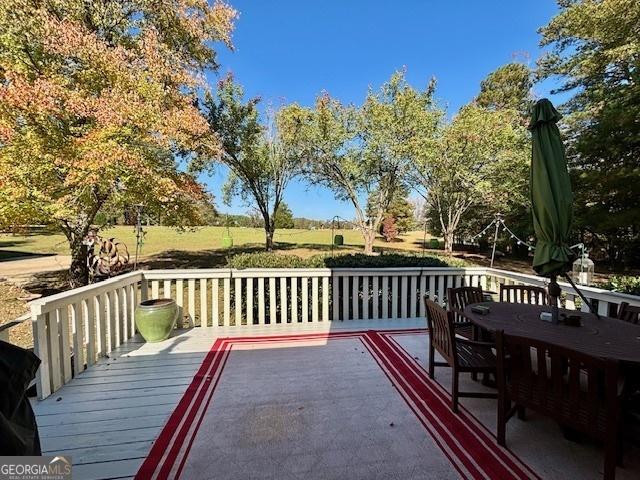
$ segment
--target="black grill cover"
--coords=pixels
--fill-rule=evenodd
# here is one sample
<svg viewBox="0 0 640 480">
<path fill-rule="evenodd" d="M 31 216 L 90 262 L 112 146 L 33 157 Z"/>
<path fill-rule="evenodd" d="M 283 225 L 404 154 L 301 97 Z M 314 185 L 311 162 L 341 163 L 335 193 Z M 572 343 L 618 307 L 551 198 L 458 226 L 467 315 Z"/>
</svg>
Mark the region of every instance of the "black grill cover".
<svg viewBox="0 0 640 480">
<path fill-rule="evenodd" d="M 41 451 L 35 416 L 26 394 L 29 384 L 34 378 L 40 362 L 37 356 L 32 352 L 0 340 L 0 455 L 41 455 Z"/>
</svg>

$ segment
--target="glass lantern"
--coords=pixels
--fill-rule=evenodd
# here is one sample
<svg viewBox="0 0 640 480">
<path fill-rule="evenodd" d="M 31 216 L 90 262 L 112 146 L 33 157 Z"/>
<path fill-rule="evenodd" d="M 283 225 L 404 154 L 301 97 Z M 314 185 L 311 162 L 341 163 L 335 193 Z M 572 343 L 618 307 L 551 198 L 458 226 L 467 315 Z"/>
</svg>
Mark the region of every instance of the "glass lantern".
<svg viewBox="0 0 640 480">
<path fill-rule="evenodd" d="M 572 270 L 574 282 L 578 284 L 587 286 L 591 284 L 592 282 L 594 271 L 594 262 L 591 260 L 586 252 L 584 252 L 581 257 L 574 261 Z"/>
</svg>

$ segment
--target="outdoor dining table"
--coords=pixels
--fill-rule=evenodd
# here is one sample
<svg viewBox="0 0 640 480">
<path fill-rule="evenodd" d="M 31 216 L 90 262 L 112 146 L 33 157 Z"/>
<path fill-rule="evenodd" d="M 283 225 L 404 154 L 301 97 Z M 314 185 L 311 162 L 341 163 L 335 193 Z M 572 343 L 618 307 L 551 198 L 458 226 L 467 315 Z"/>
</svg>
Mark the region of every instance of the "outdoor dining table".
<svg viewBox="0 0 640 480">
<path fill-rule="evenodd" d="M 580 315 L 581 326 L 569 326 L 562 323 L 554 324 L 540 319 L 540 313 L 544 311 L 550 312 L 552 307 L 535 305 L 500 302 L 485 303 L 490 312 L 483 314 L 473 312 L 471 304 L 464 309 L 464 315 L 473 323 L 483 329 L 492 332 L 502 330 L 505 334 L 526 337 L 582 352 L 592 356 L 614 359 L 626 364 L 640 365 L 640 326 L 609 317 L 598 317 L 591 313 L 563 309 L 559 309 L 560 315 Z"/>
</svg>

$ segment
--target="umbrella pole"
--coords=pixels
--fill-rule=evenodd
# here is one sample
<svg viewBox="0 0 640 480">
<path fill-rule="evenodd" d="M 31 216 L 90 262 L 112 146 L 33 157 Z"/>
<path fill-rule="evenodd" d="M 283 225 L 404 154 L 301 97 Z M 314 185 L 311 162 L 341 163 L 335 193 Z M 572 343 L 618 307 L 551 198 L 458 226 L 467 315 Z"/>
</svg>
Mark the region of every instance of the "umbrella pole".
<svg viewBox="0 0 640 480">
<path fill-rule="evenodd" d="M 578 294 L 584 303 L 588 306 L 590 311 L 598 318 L 600 318 L 600 316 L 592 304 L 583 294 L 578 288 L 570 277 L 567 273 L 563 274 L 573 288 Z"/>
<path fill-rule="evenodd" d="M 559 324 L 559 319 L 558 302 L 561 292 L 560 286 L 557 282 L 557 275 L 551 275 L 550 280 L 548 287 L 548 293 L 550 298 L 550 302 L 552 307 L 552 324 Z"/>
</svg>

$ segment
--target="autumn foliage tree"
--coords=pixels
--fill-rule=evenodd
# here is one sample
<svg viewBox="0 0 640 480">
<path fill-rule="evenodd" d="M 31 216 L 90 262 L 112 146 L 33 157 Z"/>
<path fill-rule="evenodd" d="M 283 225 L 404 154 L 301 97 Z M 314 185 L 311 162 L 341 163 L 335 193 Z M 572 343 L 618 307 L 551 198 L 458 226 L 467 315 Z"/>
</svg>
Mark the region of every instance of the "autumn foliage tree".
<svg viewBox="0 0 640 480">
<path fill-rule="evenodd" d="M 399 232 L 397 227 L 395 218 L 391 216 L 387 216 L 382 223 L 382 233 L 384 237 L 387 242 L 391 242 L 395 240 L 398 236 Z"/>
<path fill-rule="evenodd" d="M 208 4 L 206 0 L 179 0 L 163 1 L 141 0 L 50 0 L 46 1 L 4 0 L 0 5 L 0 214 L 0 224 L 8 225 L 38 222 L 55 226 L 67 237 L 72 255 L 71 278 L 73 284 L 81 284 L 87 275 L 82 242 L 98 212 L 104 209 L 120 209 L 133 203 L 144 203 L 147 213 L 162 217 L 163 224 L 198 222 L 198 206 L 206 195 L 201 186 L 180 164 L 199 155 L 214 156 L 220 149 L 218 140 L 197 108 L 197 93 L 201 85 L 200 72 L 217 66 L 214 43 L 220 41 L 229 45 L 236 12 L 224 3 Z"/>
<path fill-rule="evenodd" d="M 418 156 L 434 142 L 434 136 L 441 118 L 440 112 L 435 107 L 433 97 L 435 82 L 431 81 L 424 90 L 414 89 L 406 80 L 403 72 L 396 72 L 378 91 L 370 90 L 361 106 L 345 105 L 325 93 L 318 97 L 315 108 L 307 108 L 294 104 L 283 109 L 284 132 L 295 132 L 295 138 L 292 142 L 305 160 L 303 168 L 306 177 L 311 183 L 329 188 L 338 199 L 352 204 L 355 210 L 355 224 L 363 237 L 365 254 L 372 254 L 374 241 L 389 206 L 395 195 L 407 188 L 407 176 Z"/>
</svg>

